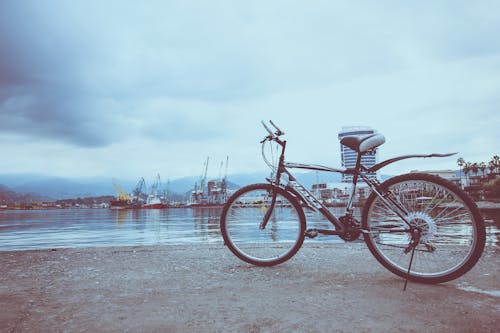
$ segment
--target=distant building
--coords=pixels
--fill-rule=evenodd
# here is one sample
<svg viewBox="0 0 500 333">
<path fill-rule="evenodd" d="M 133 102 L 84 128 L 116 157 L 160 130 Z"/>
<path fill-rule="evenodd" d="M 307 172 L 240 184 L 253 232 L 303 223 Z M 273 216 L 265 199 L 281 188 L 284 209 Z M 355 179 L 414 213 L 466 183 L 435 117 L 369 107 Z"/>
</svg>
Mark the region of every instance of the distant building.
<svg viewBox="0 0 500 333">
<path fill-rule="evenodd" d="M 454 183 L 458 186 L 463 186 L 463 184 L 461 184 L 461 179 L 457 176 L 457 172 L 454 170 L 428 170 L 422 171 L 416 170 L 412 170 L 411 173 L 422 173 L 429 174 L 441 177 Z"/>
<path fill-rule="evenodd" d="M 341 199 L 348 191 L 348 186 L 344 183 L 319 183 L 317 184 L 313 184 L 311 188 L 311 192 L 317 199 L 321 200 L 326 203 L 331 203 L 333 199 Z"/>
<path fill-rule="evenodd" d="M 311 187 L 311 193 L 327 207 L 344 207 L 347 205 L 350 195 L 352 187 L 344 182 L 342 183 L 323 183 L 313 184 Z M 355 194 L 353 198 L 353 204 L 358 207 L 364 204 L 370 193 L 370 190 L 366 184 L 360 183 L 356 188 Z M 357 211 L 358 215 L 361 211 Z M 356 217 L 360 219 L 360 216 Z"/>
<path fill-rule="evenodd" d="M 343 137 L 349 136 L 364 135 L 376 134 L 375 130 L 369 127 L 365 126 L 353 126 L 351 127 L 342 127 L 342 131 L 338 135 L 339 142 Z M 357 152 L 341 144 L 340 146 L 342 166 L 346 168 L 354 168 L 356 164 L 357 156 Z M 361 162 L 365 167 L 369 168 L 377 163 L 377 156 L 376 151 L 366 152 L 362 157 Z M 352 182 L 353 175 L 342 174 L 342 182 Z M 370 173 L 366 175 L 372 180 L 376 180 L 377 176 L 376 173 Z"/>
<path fill-rule="evenodd" d="M 426 170 L 424 171 L 412 170 L 411 173 L 422 173 L 434 175 L 449 180 L 456 180 L 457 178 L 456 171 L 454 170 Z"/>
</svg>

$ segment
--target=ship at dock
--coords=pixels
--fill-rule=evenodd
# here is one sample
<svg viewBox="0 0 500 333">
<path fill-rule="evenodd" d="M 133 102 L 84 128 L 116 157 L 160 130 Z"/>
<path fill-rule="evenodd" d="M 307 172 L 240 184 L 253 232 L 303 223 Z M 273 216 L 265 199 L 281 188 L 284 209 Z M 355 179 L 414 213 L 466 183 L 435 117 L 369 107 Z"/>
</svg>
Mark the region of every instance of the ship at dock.
<svg viewBox="0 0 500 333">
<path fill-rule="evenodd" d="M 109 208 L 112 209 L 116 210 L 127 209 L 131 207 L 132 201 L 132 197 L 124 191 L 122 187 L 115 181 L 113 181 L 113 186 L 116 192 L 117 192 L 117 196 L 115 200 L 111 200 L 109 203 Z"/>
<path fill-rule="evenodd" d="M 113 183 L 117 195 L 116 199 L 109 202 L 109 208 L 112 209 L 161 209 L 169 207 L 167 190 L 163 189 L 161 181 L 160 175 L 158 174 L 153 184 L 148 191 L 144 178 L 141 178 L 133 190 L 131 194 L 126 193 L 120 185 L 115 180 Z"/>
<path fill-rule="evenodd" d="M 226 202 L 228 198 L 228 185 L 227 178 L 228 158 L 220 163 L 219 174 L 218 178 L 208 179 L 209 156 L 204 162 L 201 175 L 192 188 L 184 197 L 183 201 L 175 201 L 181 198 L 178 194 L 168 194 L 169 182 L 167 182 L 166 190 L 162 184 L 159 173 L 152 185 L 148 188 L 144 179 L 145 178 L 141 178 L 133 190 L 129 194 L 114 180 L 113 185 L 117 193 L 116 199 L 109 202 L 110 209 L 152 209 L 175 208 L 201 208 L 222 207 Z"/>
<path fill-rule="evenodd" d="M 203 170 L 198 182 L 195 183 L 188 202 L 187 201 L 186 207 L 201 208 L 222 207 L 228 199 L 227 183 L 227 179 L 228 157 L 226 157 L 225 168 L 223 162 L 221 162 L 219 176 L 218 178 L 207 181 L 207 177 L 209 161 L 209 157 L 208 156 L 203 166 Z M 222 173 L 223 167 L 225 170 L 223 175 Z"/>
<path fill-rule="evenodd" d="M 167 195 L 166 191 L 162 190 L 160 175 L 158 174 L 156 179 L 154 183 L 151 187 L 151 190 L 146 199 L 142 207 L 148 209 L 160 209 L 168 207 L 168 202 Z"/>
<path fill-rule="evenodd" d="M 117 199 L 109 202 L 109 208 L 114 210 L 125 209 L 131 208 L 131 206 L 130 201 L 126 200 L 123 200 Z"/>
</svg>

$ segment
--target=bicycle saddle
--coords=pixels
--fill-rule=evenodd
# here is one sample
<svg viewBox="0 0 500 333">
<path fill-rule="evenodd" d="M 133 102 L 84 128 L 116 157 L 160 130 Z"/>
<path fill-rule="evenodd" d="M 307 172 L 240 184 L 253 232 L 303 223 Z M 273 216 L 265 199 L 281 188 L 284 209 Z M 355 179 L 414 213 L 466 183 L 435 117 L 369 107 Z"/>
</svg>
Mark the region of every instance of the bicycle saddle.
<svg viewBox="0 0 500 333">
<path fill-rule="evenodd" d="M 363 153 L 368 151 L 381 145 L 385 142 L 385 137 L 381 134 L 371 134 L 369 135 L 351 136 L 347 136 L 341 139 L 340 143 L 346 146 L 359 153 Z"/>
</svg>

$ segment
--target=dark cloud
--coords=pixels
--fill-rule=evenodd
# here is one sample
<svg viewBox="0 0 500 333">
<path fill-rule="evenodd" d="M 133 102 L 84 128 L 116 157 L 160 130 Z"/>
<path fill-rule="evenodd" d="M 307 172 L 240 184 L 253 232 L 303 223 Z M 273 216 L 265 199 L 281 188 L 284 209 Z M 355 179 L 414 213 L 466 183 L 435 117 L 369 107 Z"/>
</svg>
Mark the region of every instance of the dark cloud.
<svg viewBox="0 0 500 333">
<path fill-rule="evenodd" d="M 102 146 L 110 143 L 110 137 L 98 122 L 99 110 L 92 109 L 92 96 L 86 96 L 86 89 L 79 81 L 74 62 L 79 60 L 71 56 L 72 50 L 67 48 L 66 41 L 59 38 L 40 16 L 35 13 L 36 9 L 18 2 L 3 1 L 0 8 L 0 131 L 40 139 L 46 139 L 67 142 L 75 145 L 90 147 Z"/>
<path fill-rule="evenodd" d="M 209 105 L 248 98 L 264 92 L 269 88 L 258 77 L 260 58 L 252 60 L 243 53 L 250 47 L 240 42 L 229 48 L 222 37 L 228 35 L 230 44 L 237 41 L 234 32 L 225 31 L 223 25 L 194 12 L 186 12 L 190 20 L 172 19 L 164 26 L 164 17 L 153 10 L 127 5 L 119 8 L 115 15 L 109 16 L 109 5 L 100 12 L 90 12 L 91 7 L 77 1 L 71 5 L 60 3 L 62 16 L 51 11 L 49 6 L 28 2 L 5 1 L 0 4 L 0 47 L 3 56 L 0 62 L 0 131 L 38 139 L 56 141 L 87 147 L 102 147 L 135 135 L 155 140 L 184 141 L 205 140 L 222 136 L 222 124 L 211 121 L 220 112 Z M 134 23 L 135 10 L 160 26 L 156 28 L 144 28 L 144 21 Z M 157 106 L 146 105 L 150 99 L 166 101 Z M 194 29 L 196 21 L 205 24 L 207 29 Z M 178 36 L 179 27 L 186 33 L 184 39 Z"/>
<path fill-rule="evenodd" d="M 125 6 L 118 11 L 117 16 L 109 16 L 109 6 L 103 13 L 93 12 L 93 6 L 86 6 L 84 2 L 71 4 L 57 3 L 62 7 L 58 13 L 51 11 L 49 5 L 32 2 L 3 1 L 0 5 L 0 131 L 42 140 L 56 141 L 87 147 L 101 147 L 135 135 L 164 140 L 192 140 L 219 136 L 218 130 L 201 119 L 210 115 L 203 111 L 204 105 L 196 104 L 197 110 L 188 110 L 177 101 L 174 106 L 149 107 L 142 105 L 151 98 L 170 99 L 179 101 L 198 100 L 222 102 L 248 95 L 248 82 L 253 81 L 241 73 L 245 65 L 222 55 L 220 43 L 203 54 L 196 49 L 181 49 L 177 54 L 175 46 L 171 49 L 149 36 L 152 31 L 139 26 L 127 28 L 127 17 L 135 17 L 134 9 Z M 157 37 L 178 38 L 177 31 L 156 29 Z M 159 15 L 149 10 L 146 14 L 160 19 Z M 221 55 L 228 61 L 217 61 Z"/>
<path fill-rule="evenodd" d="M 80 146 L 93 147 L 107 145 L 110 140 L 107 132 L 97 126 L 95 110 L 86 110 L 84 99 L 70 94 L 65 95 L 66 91 L 32 85 L 27 85 L 16 88 L 14 93 L 4 98 L 0 106 L 0 131 L 7 133 L 14 133 L 40 139 L 46 139 L 66 142 Z"/>
</svg>

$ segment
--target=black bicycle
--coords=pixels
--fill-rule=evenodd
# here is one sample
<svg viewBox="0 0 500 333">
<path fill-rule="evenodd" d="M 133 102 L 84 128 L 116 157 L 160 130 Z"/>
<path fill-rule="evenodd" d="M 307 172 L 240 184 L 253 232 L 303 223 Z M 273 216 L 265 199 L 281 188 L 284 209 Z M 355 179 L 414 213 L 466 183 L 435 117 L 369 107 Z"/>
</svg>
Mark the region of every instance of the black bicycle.
<svg viewBox="0 0 500 333">
<path fill-rule="evenodd" d="M 451 182 L 437 176 L 420 173 L 411 173 L 393 177 L 382 183 L 369 175 L 394 162 L 410 158 L 445 157 L 455 154 L 407 155 L 390 159 L 367 168 L 361 164 L 363 155 L 374 150 L 386 141 L 382 134 L 343 137 L 340 143 L 357 152 L 357 160 L 354 168 L 340 169 L 323 166 L 285 162 L 286 141 L 280 138 L 285 134 L 270 120 L 273 131 L 262 121 L 268 135 L 261 141 L 263 158 L 273 172 L 267 183 L 249 185 L 238 190 L 229 198 L 221 213 L 220 226 L 225 244 L 239 258 L 248 263 L 260 266 L 273 266 L 287 261 L 300 249 L 306 237 L 313 238 L 320 234 L 337 235 L 345 241 L 354 241 L 362 234 L 370 251 L 381 264 L 395 274 L 409 280 L 427 283 L 442 283 L 459 277 L 471 269 L 479 259 L 485 246 L 485 226 L 477 207 L 467 194 Z M 352 175 L 352 189 L 343 217 L 334 216 L 324 204 L 299 183 L 290 172 L 291 168 L 333 172 Z M 355 219 L 353 212 L 356 187 L 359 180 L 363 180 L 371 191 L 362 209 L 361 222 Z M 304 209 L 320 212 L 335 228 L 325 229 L 306 229 L 306 218 Z M 276 153 L 269 159 L 266 148 Z"/>
</svg>

